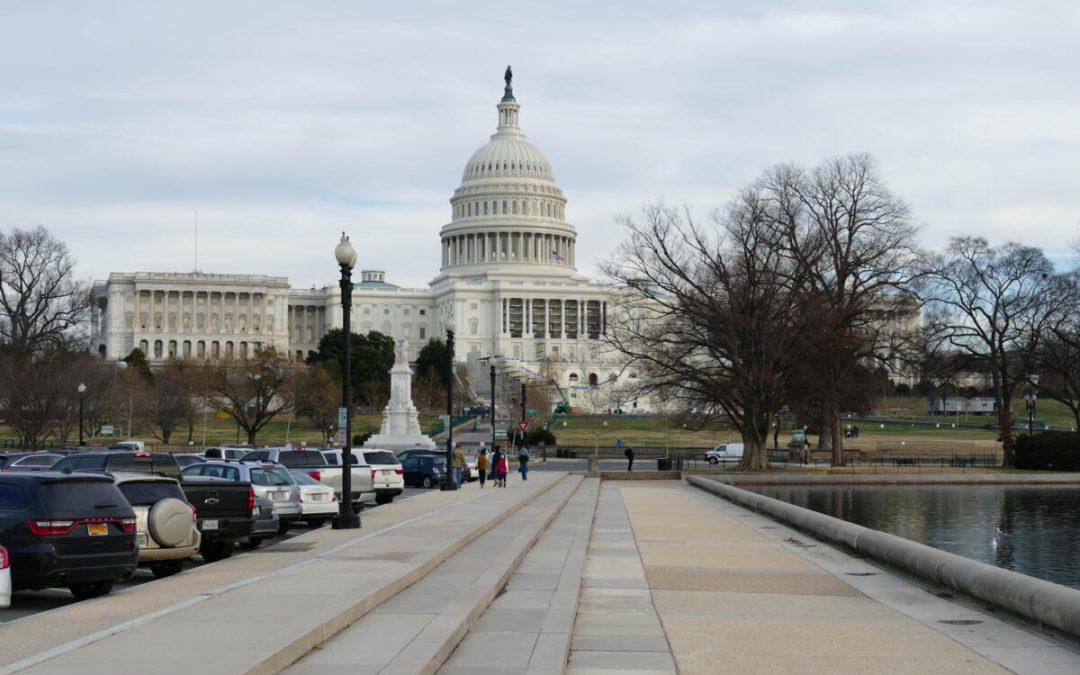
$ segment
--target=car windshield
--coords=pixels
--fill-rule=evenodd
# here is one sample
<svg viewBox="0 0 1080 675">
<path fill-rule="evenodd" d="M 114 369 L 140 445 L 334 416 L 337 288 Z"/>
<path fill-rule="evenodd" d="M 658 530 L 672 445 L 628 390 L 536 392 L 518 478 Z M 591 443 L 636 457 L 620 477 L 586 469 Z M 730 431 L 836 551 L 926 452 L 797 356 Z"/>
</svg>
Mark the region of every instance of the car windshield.
<svg viewBox="0 0 1080 675">
<path fill-rule="evenodd" d="M 252 468 L 250 471 L 250 481 L 253 485 L 266 486 L 284 486 L 293 485 L 294 483 L 288 472 L 280 468 Z"/>
<path fill-rule="evenodd" d="M 313 478 L 305 472 L 297 471 L 291 471 L 290 473 L 297 484 L 304 485 L 321 485 L 321 483 Z"/>
<path fill-rule="evenodd" d="M 236 481 L 240 481 L 240 474 L 238 469 L 233 466 L 208 464 L 192 465 L 186 468 L 182 472 L 184 476 L 204 476 L 222 478 L 229 480 Z"/>
<path fill-rule="evenodd" d="M 128 482 L 119 485 L 120 490 L 132 506 L 146 505 L 150 506 L 165 498 L 175 498 L 187 502 L 186 497 L 178 485 L 170 482 L 162 481 Z"/>
<path fill-rule="evenodd" d="M 383 452 L 365 452 L 364 457 L 367 463 L 371 465 L 395 465 L 399 463 L 396 457 L 389 451 Z"/>
</svg>

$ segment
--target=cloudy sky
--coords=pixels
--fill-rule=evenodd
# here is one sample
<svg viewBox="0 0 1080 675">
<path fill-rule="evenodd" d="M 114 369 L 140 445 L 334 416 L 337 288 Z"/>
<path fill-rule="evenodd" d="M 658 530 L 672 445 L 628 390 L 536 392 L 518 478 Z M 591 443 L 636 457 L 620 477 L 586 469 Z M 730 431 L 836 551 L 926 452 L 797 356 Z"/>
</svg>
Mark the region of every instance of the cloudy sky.
<svg viewBox="0 0 1080 675">
<path fill-rule="evenodd" d="M 1041 246 L 1063 265 L 1071 260 L 1068 244 L 1080 230 L 1080 2 L 915 0 L 579 2 L 74 2 L 0 3 L 0 228 L 45 226 L 70 245 L 81 276 L 104 279 L 110 271 L 190 271 L 195 264 L 195 218 L 198 210 L 198 268 L 206 272 L 284 275 L 296 288 L 331 282 L 336 274 L 332 251 L 341 230 L 349 231 L 359 253 L 358 268 L 385 269 L 391 282 L 420 288 L 436 275 L 439 263 L 438 231 L 450 218 L 449 200 L 469 156 L 494 130 L 504 67 L 512 63 L 524 130 L 551 161 L 579 236 L 579 268 L 590 274 L 623 235 L 614 220 L 660 198 L 708 213 L 769 166 L 783 161 L 812 165 L 829 156 L 858 151 L 874 154 L 890 187 L 910 203 L 926 246 L 939 248 L 951 235 L 972 234 Z"/>
</svg>

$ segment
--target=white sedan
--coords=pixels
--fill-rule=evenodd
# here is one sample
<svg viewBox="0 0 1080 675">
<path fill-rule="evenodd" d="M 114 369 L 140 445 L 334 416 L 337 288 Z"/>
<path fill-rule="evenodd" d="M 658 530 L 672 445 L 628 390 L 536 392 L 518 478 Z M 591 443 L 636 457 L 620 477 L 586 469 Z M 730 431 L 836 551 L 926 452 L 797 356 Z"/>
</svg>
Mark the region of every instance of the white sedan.
<svg viewBox="0 0 1080 675">
<path fill-rule="evenodd" d="M 293 469 L 289 471 L 300 489 L 300 499 L 303 519 L 312 527 L 320 526 L 339 513 L 339 506 L 334 489 L 312 478 L 305 470 Z"/>
<path fill-rule="evenodd" d="M 10 565 L 10 558 L 7 549 L 0 545 L 0 608 L 5 608 L 10 607 L 12 588 Z"/>
</svg>

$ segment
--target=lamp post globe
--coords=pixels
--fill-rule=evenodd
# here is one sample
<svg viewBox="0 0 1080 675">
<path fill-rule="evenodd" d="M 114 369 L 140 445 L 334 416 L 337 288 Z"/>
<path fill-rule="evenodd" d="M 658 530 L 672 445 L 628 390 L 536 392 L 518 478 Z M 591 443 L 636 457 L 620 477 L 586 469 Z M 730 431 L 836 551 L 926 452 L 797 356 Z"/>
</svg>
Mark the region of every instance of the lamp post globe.
<svg viewBox="0 0 1080 675">
<path fill-rule="evenodd" d="M 443 321 L 443 326 L 446 336 L 447 357 L 446 370 L 447 404 L 447 429 L 446 462 L 447 475 L 441 489 L 445 491 L 453 491 L 459 489 L 457 471 L 454 466 L 453 427 L 453 394 L 454 374 L 453 370 L 454 354 L 454 323 L 452 319 L 448 318 Z"/>
<path fill-rule="evenodd" d="M 340 285 L 342 312 L 342 411 L 345 432 L 341 450 L 342 482 L 342 491 L 339 503 L 339 512 L 332 521 L 332 529 L 355 529 L 361 526 L 360 519 L 354 511 L 352 503 L 352 475 L 351 392 L 351 324 L 352 284 L 351 275 L 357 256 L 347 236 L 343 232 L 340 241 L 335 248 L 334 254 L 341 271 Z"/>
</svg>

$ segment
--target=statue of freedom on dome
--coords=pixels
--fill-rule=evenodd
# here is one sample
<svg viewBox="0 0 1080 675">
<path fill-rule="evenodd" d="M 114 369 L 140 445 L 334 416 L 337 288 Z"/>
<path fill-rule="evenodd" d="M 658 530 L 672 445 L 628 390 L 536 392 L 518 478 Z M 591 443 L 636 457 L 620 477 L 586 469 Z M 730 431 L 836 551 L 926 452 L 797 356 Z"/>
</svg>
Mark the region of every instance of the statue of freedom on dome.
<svg viewBox="0 0 1080 675">
<path fill-rule="evenodd" d="M 510 87 L 513 75 L 510 65 L 508 65 L 505 72 L 504 77 L 505 82 L 507 87 Z"/>
</svg>

